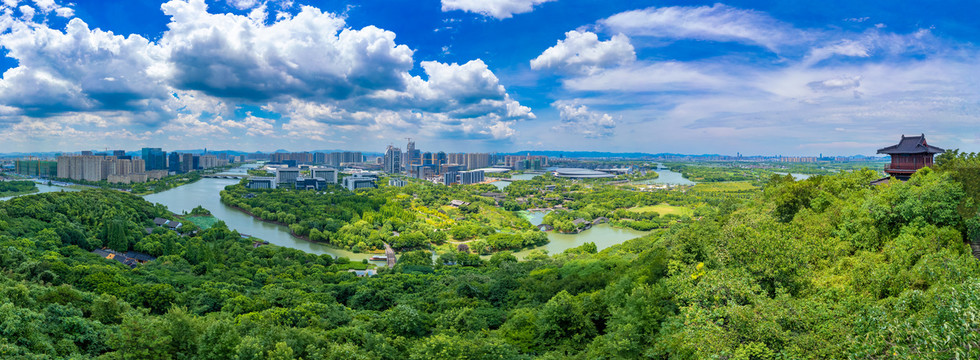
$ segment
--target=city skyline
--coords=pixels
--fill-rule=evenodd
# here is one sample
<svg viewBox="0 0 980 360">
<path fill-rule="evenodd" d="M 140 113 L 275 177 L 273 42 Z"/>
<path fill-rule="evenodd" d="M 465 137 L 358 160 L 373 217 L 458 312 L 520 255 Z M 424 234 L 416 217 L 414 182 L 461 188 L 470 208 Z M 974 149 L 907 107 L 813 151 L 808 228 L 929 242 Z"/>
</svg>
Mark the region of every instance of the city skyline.
<svg viewBox="0 0 980 360">
<path fill-rule="evenodd" d="M 662 2 L 550 0 L 392 2 L 388 1 L 328 2 L 310 1 L 188 0 L 113 2 L 3 0 L 0 9 L 0 153 L 73 151 L 85 149 L 214 148 L 253 151 L 340 149 L 378 153 L 390 144 L 402 148 L 409 136 L 425 148 L 448 152 L 590 151 L 734 155 L 870 155 L 900 135 L 924 135 L 946 149 L 980 150 L 980 85 L 977 43 L 980 39 L 980 21 L 971 17 L 964 2 L 907 3 L 829 2 L 818 5 L 774 4 L 759 1 L 697 2 Z"/>
</svg>

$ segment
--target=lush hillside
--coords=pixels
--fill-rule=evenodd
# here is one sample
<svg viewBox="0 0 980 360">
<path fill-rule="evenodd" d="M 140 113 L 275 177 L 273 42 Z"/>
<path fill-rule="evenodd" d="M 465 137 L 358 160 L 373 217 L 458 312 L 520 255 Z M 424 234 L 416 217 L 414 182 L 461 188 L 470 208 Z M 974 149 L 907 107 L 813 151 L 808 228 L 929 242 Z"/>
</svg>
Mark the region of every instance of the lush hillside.
<svg viewBox="0 0 980 360">
<path fill-rule="evenodd" d="M 864 171 L 797 181 L 774 176 L 761 194 L 735 197 L 701 209 L 701 217 L 597 253 L 590 244 L 550 257 L 518 262 L 504 251 L 484 260 L 472 256 L 451 266 L 434 264 L 426 252 L 403 253 L 397 267 L 370 278 L 356 278 L 342 261 L 274 246 L 257 247 L 220 224 L 195 236 L 183 237 L 162 231 L 146 236 L 142 229 L 166 210 L 114 190 L 41 194 L 0 202 L 0 358 L 264 359 L 531 359 L 599 359 L 644 358 L 698 359 L 889 358 L 922 359 L 977 358 L 980 354 L 980 267 L 966 242 L 980 237 L 971 197 L 952 170 L 942 173 L 925 170 L 908 182 L 872 187 L 873 172 Z M 160 258 L 132 269 L 88 252 L 101 246 L 124 247 L 151 252 Z M 382 215 L 387 202 L 368 206 Z"/>
</svg>

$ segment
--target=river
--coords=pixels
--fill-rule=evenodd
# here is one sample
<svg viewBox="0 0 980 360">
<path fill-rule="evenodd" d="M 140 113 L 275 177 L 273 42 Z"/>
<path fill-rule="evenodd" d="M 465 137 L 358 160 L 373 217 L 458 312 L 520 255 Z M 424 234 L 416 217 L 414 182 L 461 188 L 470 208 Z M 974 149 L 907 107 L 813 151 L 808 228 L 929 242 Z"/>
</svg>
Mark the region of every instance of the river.
<svg viewBox="0 0 980 360">
<path fill-rule="evenodd" d="M 346 257 L 356 262 L 369 257 L 373 254 L 358 254 L 342 249 L 296 238 L 291 235 L 288 228 L 279 225 L 258 220 L 242 212 L 221 203 L 220 198 L 220 192 L 224 187 L 238 183 L 238 180 L 204 178 L 194 183 L 185 185 L 162 192 L 144 196 L 147 201 L 163 204 L 171 211 L 175 213 L 189 212 L 197 206 L 201 206 L 211 211 L 215 217 L 225 222 L 230 229 L 237 230 L 241 233 L 248 234 L 276 245 L 292 248 L 315 254 L 329 254 L 336 257 Z"/>
<path fill-rule="evenodd" d="M 43 193 L 64 191 L 69 192 L 75 191 L 79 191 L 78 189 L 72 188 L 63 187 L 46 185 L 46 184 L 37 183 L 36 185 L 39 191 L 34 193 L 28 194 L 23 194 L 26 195 L 30 195 Z M 12 196 L 4 197 L 0 198 L 0 201 L 8 200 L 20 196 L 24 196 L 22 195 Z"/>
<path fill-rule="evenodd" d="M 679 185 L 695 185 L 696 183 L 685 178 L 681 173 L 675 172 L 663 167 L 662 164 L 658 164 L 658 168 L 655 170 L 658 174 L 658 178 L 633 182 L 636 184 L 656 184 Z"/>
</svg>

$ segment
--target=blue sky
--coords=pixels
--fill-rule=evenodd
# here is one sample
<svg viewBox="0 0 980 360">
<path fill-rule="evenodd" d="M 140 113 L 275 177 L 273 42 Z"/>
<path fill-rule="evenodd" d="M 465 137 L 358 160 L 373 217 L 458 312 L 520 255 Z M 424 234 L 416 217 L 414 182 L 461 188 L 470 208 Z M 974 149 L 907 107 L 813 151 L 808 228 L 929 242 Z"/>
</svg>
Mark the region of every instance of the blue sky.
<svg viewBox="0 0 980 360">
<path fill-rule="evenodd" d="M 400 146 L 411 136 L 425 150 L 468 151 L 570 150 L 745 154 L 828 155 L 872 154 L 876 148 L 897 142 L 900 135 L 925 133 L 934 146 L 980 151 L 980 65 L 976 43 L 980 28 L 973 3 L 962 1 L 912 2 L 662 1 L 493 0 L 371 1 L 233 0 L 110 1 L 0 0 L 0 152 L 152 147 L 257 150 L 349 149 L 380 152 L 389 142 Z"/>
</svg>

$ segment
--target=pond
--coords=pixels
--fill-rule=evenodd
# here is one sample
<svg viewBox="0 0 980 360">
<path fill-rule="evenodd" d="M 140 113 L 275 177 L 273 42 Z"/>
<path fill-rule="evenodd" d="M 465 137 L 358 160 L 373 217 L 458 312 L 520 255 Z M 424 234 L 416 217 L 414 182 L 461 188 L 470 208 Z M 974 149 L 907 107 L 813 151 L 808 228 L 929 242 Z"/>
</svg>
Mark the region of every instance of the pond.
<svg viewBox="0 0 980 360">
<path fill-rule="evenodd" d="M 515 256 L 522 259 L 532 250 L 546 250 L 549 255 L 559 254 L 570 248 L 578 247 L 587 242 L 591 242 L 595 243 L 599 251 L 604 249 L 647 234 L 650 232 L 614 227 L 609 224 L 598 224 L 589 229 L 577 234 L 565 234 L 553 231 L 546 232 L 550 242 L 548 244 L 538 247 L 515 252 Z M 534 212 L 521 212 L 533 225 L 537 225 L 541 224 L 544 216 L 548 213 L 543 211 L 538 211 Z"/>
</svg>

